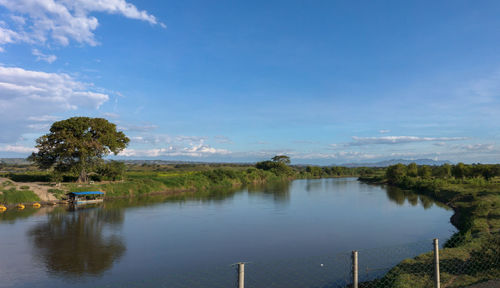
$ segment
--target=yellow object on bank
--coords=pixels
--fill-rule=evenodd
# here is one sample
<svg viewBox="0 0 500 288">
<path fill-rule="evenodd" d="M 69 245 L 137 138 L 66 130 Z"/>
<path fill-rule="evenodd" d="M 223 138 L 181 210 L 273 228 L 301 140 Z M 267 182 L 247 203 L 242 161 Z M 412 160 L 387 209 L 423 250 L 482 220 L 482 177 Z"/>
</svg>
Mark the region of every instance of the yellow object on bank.
<svg viewBox="0 0 500 288">
<path fill-rule="evenodd" d="M 21 210 L 25 208 L 26 207 L 22 204 L 19 204 L 16 206 L 18 209 L 22 209 Z"/>
<path fill-rule="evenodd" d="M 41 204 L 37 202 L 35 202 L 35 204 L 34 202 L 32 206 L 35 208 L 40 208 L 41 206 Z"/>
<path fill-rule="evenodd" d="M 6 211 L 7 209 L 5 206 L 1 205 L 0 206 L 0 212 Z"/>
</svg>

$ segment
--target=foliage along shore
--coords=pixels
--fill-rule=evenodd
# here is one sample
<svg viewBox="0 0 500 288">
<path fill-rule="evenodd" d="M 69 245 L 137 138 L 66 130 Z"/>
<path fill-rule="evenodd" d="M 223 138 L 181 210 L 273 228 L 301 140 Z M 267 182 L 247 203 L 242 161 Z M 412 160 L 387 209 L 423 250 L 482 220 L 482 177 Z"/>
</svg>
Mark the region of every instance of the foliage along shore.
<svg viewBox="0 0 500 288">
<path fill-rule="evenodd" d="M 405 165 L 399 164 L 387 167 L 385 175 L 358 177 L 361 182 L 376 184 L 386 184 L 427 196 L 443 203 L 454 209 L 455 213 L 451 219 L 452 224 L 460 230 L 448 240 L 440 252 L 441 279 L 442 287 L 463 287 L 493 279 L 500 279 L 500 232 L 500 165 L 465 165 L 460 163 L 456 165 L 429 166 Z M 433 252 L 420 255 L 413 259 L 406 259 L 392 269 L 382 278 L 369 283 L 370 287 L 433 287 L 432 273 L 422 274 L 422 267 L 432 267 Z"/>
<path fill-rule="evenodd" d="M 371 173 L 372 169 L 358 168 L 303 166 L 290 166 L 285 158 L 278 158 L 274 160 L 258 162 L 254 165 L 224 164 L 131 164 L 115 161 L 108 162 L 89 175 L 92 182 L 88 183 L 76 183 L 77 175 L 67 174 L 55 176 L 63 181 L 57 184 L 52 171 L 42 171 L 32 165 L 2 167 L 6 170 L 11 170 L 0 174 L 0 178 L 10 179 L 4 182 L 9 184 L 4 187 L 0 186 L 0 193 L 24 183 L 31 183 L 35 182 L 41 185 L 49 186 L 48 191 L 58 199 L 63 199 L 66 193 L 80 191 L 97 190 L 105 192 L 108 199 L 140 196 L 159 193 L 175 195 L 204 191 L 242 187 L 246 185 L 261 184 L 269 182 L 288 181 L 295 179 L 309 179 L 327 177 L 354 177 Z M 9 204 L 38 201 L 37 195 L 31 191 L 30 198 L 12 197 L 13 193 L 19 193 L 19 188 L 14 191 L 0 194 L 0 203 Z"/>
</svg>

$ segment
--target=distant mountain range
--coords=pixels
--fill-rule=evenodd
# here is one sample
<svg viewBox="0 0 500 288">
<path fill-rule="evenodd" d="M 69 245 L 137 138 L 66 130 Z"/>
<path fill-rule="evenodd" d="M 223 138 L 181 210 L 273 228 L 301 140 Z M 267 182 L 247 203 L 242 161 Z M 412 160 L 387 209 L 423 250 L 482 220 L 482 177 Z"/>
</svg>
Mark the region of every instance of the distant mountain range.
<svg viewBox="0 0 500 288">
<path fill-rule="evenodd" d="M 400 163 L 406 165 L 407 165 L 411 163 L 415 163 L 418 165 L 424 165 L 439 166 L 445 164 L 453 164 L 452 162 L 445 160 L 440 160 L 438 161 L 430 159 L 404 160 L 406 159 L 390 159 L 392 160 L 387 160 L 383 161 L 368 163 L 348 163 L 340 165 L 338 166 L 351 167 L 385 167 L 393 165 Z"/>
</svg>

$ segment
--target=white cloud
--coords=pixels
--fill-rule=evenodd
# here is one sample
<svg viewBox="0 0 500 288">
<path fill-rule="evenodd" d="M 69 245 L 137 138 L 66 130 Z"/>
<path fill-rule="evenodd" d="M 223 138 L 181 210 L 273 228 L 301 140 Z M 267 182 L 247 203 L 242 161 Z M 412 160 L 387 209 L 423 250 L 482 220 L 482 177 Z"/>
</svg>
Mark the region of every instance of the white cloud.
<svg viewBox="0 0 500 288">
<path fill-rule="evenodd" d="M 132 141 L 142 144 L 160 145 L 182 143 L 189 143 L 192 145 L 197 145 L 200 143 L 204 143 L 205 140 L 207 140 L 207 137 L 197 136 L 187 136 L 183 135 L 173 136 L 165 134 L 153 134 L 145 133 L 147 134 L 142 134 L 138 136 L 131 137 Z M 148 129 L 140 130 L 142 129 L 129 129 L 123 131 L 137 131 L 139 132 L 148 131 Z M 153 126 L 156 128 L 156 126 L 152 125 Z"/>
<path fill-rule="evenodd" d="M 158 134 L 154 135 L 150 134 L 144 134 L 142 135 L 130 136 L 131 142 L 131 146 L 138 145 L 141 147 L 147 147 L 142 149 L 128 148 L 119 154 L 120 156 L 131 157 L 159 157 L 163 156 L 168 157 L 177 157 L 181 156 L 190 157 L 202 157 L 228 155 L 232 153 L 228 150 L 215 148 L 205 143 L 206 137 L 194 136 L 183 136 L 185 135 L 174 136 L 163 134 Z"/>
<path fill-rule="evenodd" d="M 222 149 L 218 149 L 201 143 L 197 145 L 190 145 L 186 147 L 182 147 L 180 148 L 172 146 L 162 147 L 164 148 L 140 149 L 136 149 L 128 148 L 120 152 L 119 156 L 130 157 L 176 157 L 180 156 L 189 157 L 203 157 L 221 155 L 227 155 L 232 153 L 228 150 Z"/>
<path fill-rule="evenodd" d="M 467 151 L 484 152 L 488 152 L 493 151 L 495 150 L 495 146 L 492 144 L 468 144 L 470 145 L 465 145 L 461 147 L 463 149 Z"/>
<path fill-rule="evenodd" d="M 90 84 L 83 83 L 66 74 L 56 73 L 50 73 L 27 70 L 20 68 L 0 66 L 0 116 L 0 127 L 8 127 L 8 129 L 2 129 L 2 133 L 0 133 L 0 142 L 11 142 L 15 141 L 29 128 L 37 129 L 41 127 L 34 125 L 34 122 L 45 122 L 52 121 L 58 119 L 50 114 L 71 110 L 75 110 L 83 108 L 92 109 L 97 109 L 110 98 L 107 94 L 93 92 L 89 90 Z"/>
<path fill-rule="evenodd" d="M 441 142 L 446 141 L 454 141 L 465 140 L 468 138 L 462 137 L 429 137 L 407 136 L 394 136 L 372 137 L 360 137 L 352 136 L 354 142 L 348 143 L 347 146 L 360 146 L 364 145 L 387 144 L 396 144 L 418 142 L 422 142 L 437 141 Z"/>
<path fill-rule="evenodd" d="M 233 141 L 229 138 L 225 136 L 221 135 L 216 135 L 215 137 L 214 135 L 214 139 L 217 143 L 226 144 L 233 144 Z"/>
<path fill-rule="evenodd" d="M 340 145 L 338 144 L 333 143 L 335 144 L 328 144 L 328 149 L 333 150 L 334 150 L 340 147 Z"/>
<path fill-rule="evenodd" d="M 390 130 L 386 129 L 383 129 L 379 130 L 380 135 L 381 134 L 385 134 L 390 132 Z"/>
<path fill-rule="evenodd" d="M 340 161 L 349 161 L 356 160 L 354 161 L 373 159 L 381 156 L 379 155 L 356 151 L 341 151 L 334 153 L 295 153 L 293 156 L 294 159 L 334 159 Z"/>
<path fill-rule="evenodd" d="M 120 118 L 120 115 L 116 113 L 108 112 L 106 112 L 102 114 L 105 117 L 115 119 Z"/>
<path fill-rule="evenodd" d="M 29 121 L 40 122 L 51 122 L 56 121 L 60 119 L 60 117 L 56 116 L 46 115 L 42 115 L 40 116 L 31 116 L 27 118 Z"/>
<path fill-rule="evenodd" d="M 46 43 L 50 40 L 62 45 L 68 45 L 71 40 L 84 44 L 94 46 L 98 44 L 94 34 L 99 24 L 98 19 L 90 14 L 97 12 L 100 13 L 117 14 L 132 19 L 144 21 L 154 25 L 158 24 L 163 27 L 166 26 L 157 20 L 156 17 L 143 10 L 140 10 L 135 6 L 123 0 L 11 0 L 0 0 L 0 5 L 4 7 L 11 12 L 10 18 L 14 27 L 0 27 L 0 44 L 23 42 L 32 43 Z"/>
<path fill-rule="evenodd" d="M 5 146 L 0 146 L 0 152 L 1 152 L 20 153 L 25 154 L 38 151 L 37 150 L 37 149 L 32 147 L 28 147 L 17 145 L 9 145 Z"/>
<path fill-rule="evenodd" d="M 28 42 L 26 37 L 22 35 L 17 32 L 10 29 L 4 27 L 0 27 L 0 45 L 11 43 L 22 42 Z"/>
<path fill-rule="evenodd" d="M 10 17 L 13 22 L 18 25 L 25 25 L 26 23 L 26 19 L 24 17 L 16 15 L 11 15 Z"/>
<path fill-rule="evenodd" d="M 145 124 L 143 125 L 120 125 L 118 128 L 118 129 L 123 131 L 138 132 L 146 132 L 154 130 L 158 128 L 158 126 L 151 124 Z M 109 117 L 109 112 L 108 115 Z"/>
<path fill-rule="evenodd" d="M 28 124 L 27 127 L 33 130 L 41 131 L 45 131 L 49 130 L 49 129 L 51 125 L 50 123 L 37 123 L 33 124 Z"/>
<path fill-rule="evenodd" d="M 35 59 L 38 61 L 45 61 L 49 63 L 50 64 L 57 60 L 57 57 L 54 55 L 48 55 L 44 54 L 37 49 L 33 49 L 32 52 L 33 55 L 38 57 Z"/>
</svg>

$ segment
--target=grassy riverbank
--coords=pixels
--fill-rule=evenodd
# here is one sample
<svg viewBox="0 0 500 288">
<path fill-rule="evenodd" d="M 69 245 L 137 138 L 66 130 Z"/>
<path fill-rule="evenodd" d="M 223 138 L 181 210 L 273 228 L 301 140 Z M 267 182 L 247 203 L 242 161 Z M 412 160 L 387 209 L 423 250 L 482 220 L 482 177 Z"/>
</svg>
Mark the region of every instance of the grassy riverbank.
<svg viewBox="0 0 500 288">
<path fill-rule="evenodd" d="M 247 185 L 286 181 L 294 179 L 355 176 L 364 175 L 370 173 L 371 169 L 361 168 L 302 166 L 290 166 L 284 163 L 269 161 L 263 161 L 255 165 L 233 164 L 169 164 L 165 165 L 155 164 L 127 164 L 123 166 L 123 170 L 116 181 L 110 181 L 103 175 L 92 174 L 91 178 L 96 179 L 91 183 L 81 184 L 70 181 L 77 178 L 73 175 L 62 175 L 63 182 L 58 183 L 51 181 L 52 171 L 40 171 L 32 166 L 16 167 L 15 172 L 4 173 L 0 176 L 19 186 L 26 184 L 35 183 L 38 188 L 45 188 L 45 192 L 50 194 L 55 199 L 63 199 L 66 193 L 80 191 L 97 190 L 105 192 L 108 199 L 112 198 L 135 197 L 143 195 L 163 193 L 176 195 L 198 191 L 207 191 L 215 189 L 223 189 L 240 187 Z M 0 203 L 9 204 L 35 201 L 26 198 L 24 202 L 21 193 L 16 190 L 16 198 L 9 192 L 4 194 L 6 198 L 0 198 Z"/>
<path fill-rule="evenodd" d="M 216 169 L 204 171 L 185 171 L 180 173 L 150 172 L 127 172 L 125 180 L 114 182 L 104 182 L 85 185 L 73 183 L 65 184 L 66 190 L 75 191 L 100 190 L 105 192 L 107 198 L 124 197 L 133 197 L 157 193 L 170 193 L 179 194 L 185 192 L 190 192 L 206 190 L 211 190 L 217 188 L 223 189 L 245 185 L 263 183 L 269 181 L 282 181 L 288 179 L 289 175 L 278 175 L 268 171 L 264 171 L 253 168 L 244 170 L 228 169 Z"/>
<path fill-rule="evenodd" d="M 8 204 L 17 203 L 23 203 L 39 201 L 39 198 L 33 191 L 29 190 L 29 186 L 21 186 L 15 185 L 14 181 L 5 180 L 7 181 L 0 181 L 0 203 Z"/>
<path fill-rule="evenodd" d="M 446 242 L 445 247 L 440 253 L 441 263 L 441 279 L 442 287 L 462 287 L 491 279 L 500 278 L 500 233 L 500 182 L 498 178 L 471 177 L 467 178 L 420 176 L 412 176 L 402 173 L 394 177 L 390 174 L 395 168 L 403 171 L 409 167 L 388 167 L 386 175 L 373 177 L 360 177 L 360 180 L 369 183 L 391 185 L 431 197 L 453 208 L 456 212 L 450 221 L 460 230 L 453 237 Z M 428 253 L 419 256 L 414 259 L 407 259 L 392 269 L 384 278 L 374 282 L 371 287 L 432 287 L 432 273 L 421 273 L 432 266 L 433 253 Z M 393 286 L 386 286 L 389 282 Z"/>
</svg>

